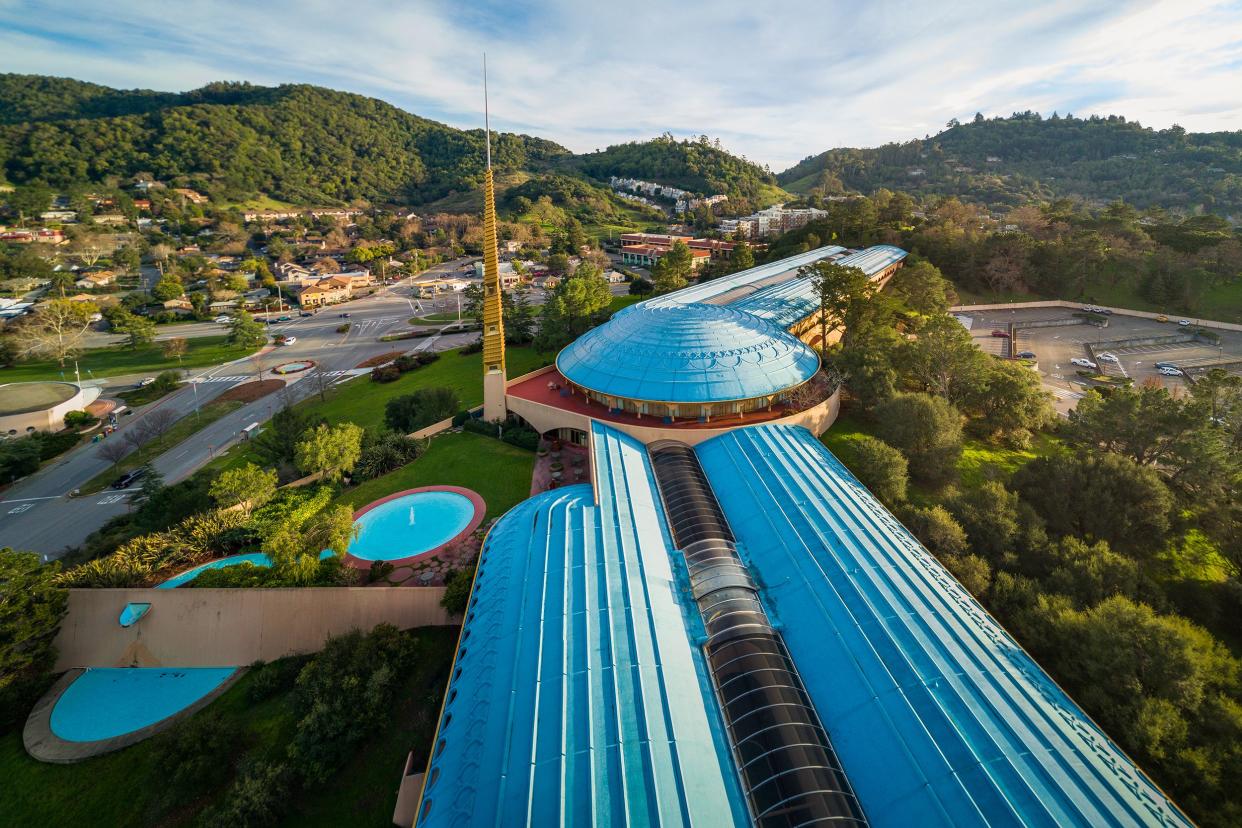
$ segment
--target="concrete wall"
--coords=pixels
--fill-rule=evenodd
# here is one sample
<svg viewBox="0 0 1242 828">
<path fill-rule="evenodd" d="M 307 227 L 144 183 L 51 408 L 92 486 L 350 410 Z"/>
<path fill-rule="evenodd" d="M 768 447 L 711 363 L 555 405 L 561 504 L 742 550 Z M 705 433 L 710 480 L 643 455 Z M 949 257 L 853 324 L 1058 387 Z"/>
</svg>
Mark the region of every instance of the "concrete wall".
<svg viewBox="0 0 1242 828">
<path fill-rule="evenodd" d="M 83 410 L 100 396 L 100 388 L 91 386 L 79 386 L 77 392 L 67 400 L 41 410 L 17 413 L 0 417 L 0 435 L 9 434 L 16 436 L 24 436 L 31 430 L 56 432 L 64 429 L 64 417 L 69 411 Z"/>
<path fill-rule="evenodd" d="M 672 427 L 659 425 L 645 426 L 602 419 L 601 422 L 626 433 L 647 444 L 660 440 L 675 440 L 693 445 L 748 424 L 745 420 L 730 419 L 728 424 L 719 428 L 699 427 Z M 568 411 L 510 395 L 507 400 L 509 410 L 520 416 L 542 433 L 559 428 L 572 428 L 589 432 L 591 418 L 583 414 Z M 828 429 L 838 416 L 840 407 L 840 389 L 817 405 L 788 417 L 754 423 L 769 425 L 782 424 L 803 426 L 818 436 Z"/>
<path fill-rule="evenodd" d="M 459 623 L 439 605 L 444 587 L 331 587 L 292 589 L 70 589 L 68 611 L 57 638 L 57 670 L 93 666 L 239 666 L 322 649 L 326 637 L 356 629 L 369 630 L 379 623 L 390 623 L 401 629 Z M 122 628 L 117 618 L 127 602 L 148 602 L 153 607 L 134 627 Z"/>
</svg>

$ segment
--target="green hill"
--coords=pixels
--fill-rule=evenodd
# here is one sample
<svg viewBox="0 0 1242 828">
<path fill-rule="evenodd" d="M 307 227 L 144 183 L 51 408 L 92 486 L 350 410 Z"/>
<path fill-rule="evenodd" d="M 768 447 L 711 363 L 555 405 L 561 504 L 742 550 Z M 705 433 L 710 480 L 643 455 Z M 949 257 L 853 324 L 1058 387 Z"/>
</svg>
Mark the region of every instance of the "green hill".
<svg viewBox="0 0 1242 828">
<path fill-rule="evenodd" d="M 1015 205 L 1031 200 L 1075 196 L 1097 204 L 1122 199 L 1139 207 L 1161 207 L 1191 212 L 1203 210 L 1236 215 L 1242 212 L 1242 133 L 1187 133 L 1179 127 L 1157 131 L 1117 116 L 1084 119 L 1021 113 L 1007 118 L 977 119 L 967 124 L 953 125 L 932 138 L 868 149 L 838 148 L 808 158 L 777 176 L 781 185 L 792 192 L 824 194 L 847 191 L 870 193 L 880 188 L 930 195 L 953 195 L 997 206 Z"/>
<path fill-rule="evenodd" d="M 269 88 L 240 83 L 217 83 L 185 94 L 117 90 L 66 79 L 0 74 L 0 171 L 13 184 L 38 183 L 58 187 L 147 173 L 159 179 L 196 187 L 221 200 L 240 201 L 260 193 L 293 203 L 349 202 L 354 200 L 422 202 L 478 186 L 483 166 L 483 130 L 462 131 L 408 113 L 376 99 L 301 84 Z M 528 136 L 503 133 L 493 137 L 493 160 L 499 170 L 538 169 L 570 153 L 556 143 Z"/>
<path fill-rule="evenodd" d="M 676 187 L 702 195 L 727 194 L 731 201 L 747 200 L 763 206 L 788 197 L 777 185 L 776 176 L 765 168 L 723 150 L 706 139 L 678 141 L 668 134 L 649 141 L 615 145 L 598 152 L 575 156 L 568 164 L 596 179 L 605 181 L 612 175 L 630 177 Z"/>
</svg>

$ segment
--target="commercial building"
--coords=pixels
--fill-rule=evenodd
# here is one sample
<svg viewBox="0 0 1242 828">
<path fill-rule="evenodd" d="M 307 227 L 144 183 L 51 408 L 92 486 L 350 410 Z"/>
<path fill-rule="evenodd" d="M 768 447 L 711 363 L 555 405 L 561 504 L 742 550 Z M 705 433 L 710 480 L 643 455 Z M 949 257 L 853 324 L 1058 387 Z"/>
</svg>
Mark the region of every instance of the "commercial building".
<svg viewBox="0 0 1242 828">
<path fill-rule="evenodd" d="M 99 397 L 100 389 L 96 387 L 83 387 L 71 382 L 23 382 L 0 384 L 0 439 L 22 436 L 37 431 L 58 431 L 64 428 L 64 417 L 69 411 L 82 410 Z"/>
<path fill-rule="evenodd" d="M 590 451 L 590 482 L 550 489 L 513 508 L 494 525 L 484 542 L 418 803 L 414 825 L 875 826 L 1190 826 L 1190 822 L 1047 675 L 954 578 L 816 438 L 832 419 L 797 419 L 835 397 L 797 392 L 816 380 L 819 359 L 805 341 L 810 287 L 797 268 L 824 258 L 859 267 L 880 283 L 900 265 L 905 251 L 884 246 L 853 252 L 829 246 L 633 305 L 564 348 L 553 371 L 506 382 L 503 350 L 485 351 L 485 419 L 498 421 L 506 411 L 560 437 L 576 431 Z M 485 250 L 486 333 L 503 334 L 496 258 Z"/>
<path fill-rule="evenodd" d="M 747 217 L 721 220 L 719 230 L 726 235 L 736 234 L 749 239 L 760 239 L 802 227 L 810 222 L 827 217 L 827 211 L 814 208 L 786 208 L 780 204 L 757 212 Z"/>
</svg>

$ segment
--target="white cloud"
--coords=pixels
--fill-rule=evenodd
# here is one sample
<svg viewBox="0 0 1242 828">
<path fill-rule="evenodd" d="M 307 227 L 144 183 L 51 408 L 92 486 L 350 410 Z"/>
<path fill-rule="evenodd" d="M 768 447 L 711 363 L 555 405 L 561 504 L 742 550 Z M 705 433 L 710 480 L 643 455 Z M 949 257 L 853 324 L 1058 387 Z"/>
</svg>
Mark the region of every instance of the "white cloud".
<svg viewBox="0 0 1242 828">
<path fill-rule="evenodd" d="M 226 77 L 263 83 L 310 82 L 381 97 L 417 113 L 468 128 L 480 124 L 480 52 L 490 53 L 494 125 L 549 137 L 579 151 L 662 133 L 718 135 L 727 147 L 779 169 L 828 147 L 908 140 L 939 129 L 949 118 L 1027 110 L 1121 114 L 1159 128 L 1177 122 L 1193 130 L 1242 128 L 1242 6 L 1217 0 L 1123 3 L 1108 0 L 947 4 L 933 2 L 852 4 L 792 0 L 772 9 L 752 2 L 586 4 L 569 0 L 487 6 L 444 1 L 393 4 L 379 0 L 243 3 L 215 0 L 170 6 L 148 0 L 118 0 L 98 8 L 61 0 L 33 3 L 5 0 L 0 3 L 0 69 L 72 76 L 114 85 L 181 90 Z"/>
</svg>

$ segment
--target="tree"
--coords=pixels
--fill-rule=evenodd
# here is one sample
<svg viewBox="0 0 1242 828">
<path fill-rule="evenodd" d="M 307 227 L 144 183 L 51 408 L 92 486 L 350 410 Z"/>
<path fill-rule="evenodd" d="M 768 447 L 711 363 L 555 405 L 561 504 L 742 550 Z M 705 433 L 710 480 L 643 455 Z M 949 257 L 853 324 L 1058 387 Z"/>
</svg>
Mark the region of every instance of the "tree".
<svg viewBox="0 0 1242 828">
<path fill-rule="evenodd" d="M 179 419 L 179 415 L 170 408 L 158 407 L 146 414 L 140 422 L 152 439 L 158 439 L 166 434 Z"/>
<path fill-rule="evenodd" d="M 549 274 L 559 276 L 568 272 L 569 268 L 569 256 L 563 253 L 555 253 L 549 256 L 547 264 L 547 270 Z"/>
<path fill-rule="evenodd" d="M 686 286 L 693 271 L 693 254 L 685 242 L 679 239 L 673 243 L 668 252 L 659 258 L 651 270 L 654 292 L 658 295 L 668 293 Z"/>
<path fill-rule="evenodd" d="M 404 434 L 412 432 L 453 416 L 463 408 L 457 393 L 453 388 L 443 387 L 432 387 L 418 390 L 408 395 L 399 396 L 389 400 L 385 408 L 385 422 L 391 430 Z"/>
<path fill-rule="evenodd" d="M 927 318 L 917 329 L 915 337 L 905 342 L 898 350 L 895 357 L 898 368 L 907 382 L 922 391 L 942 397 L 954 405 L 961 405 L 970 397 L 979 395 L 991 358 L 978 349 L 963 326 L 947 314 L 936 314 Z"/>
<path fill-rule="evenodd" d="M 349 422 L 344 422 L 334 426 L 321 424 L 307 432 L 297 444 L 295 452 L 295 463 L 300 470 L 307 473 L 321 473 L 325 479 L 335 480 L 343 473 L 352 470 L 361 453 L 362 427 Z"/>
<path fill-rule="evenodd" d="M 1104 540 L 1114 549 L 1127 553 L 1148 554 L 1160 549 L 1168 536 L 1174 500 L 1158 473 L 1118 454 L 1107 452 L 1098 454 L 1059 453 L 1035 459 L 1018 470 L 1012 480 L 1013 487 L 1043 518 L 1050 533 L 1059 536 L 1074 535 L 1091 541 Z"/>
<path fill-rule="evenodd" d="M 909 462 L 910 473 L 918 479 L 931 483 L 941 483 L 956 476 L 956 462 L 961 451 L 962 435 L 962 417 L 956 409 L 942 398 L 917 394 L 899 394 L 880 404 L 876 410 L 879 437 L 902 452 Z"/>
<path fill-rule="evenodd" d="M 735 246 L 732 252 L 731 259 L 731 268 L 735 273 L 755 267 L 755 260 L 753 251 L 749 244 L 744 241 L 740 241 Z"/>
<path fill-rule="evenodd" d="M 267 333 L 263 325 L 252 317 L 249 313 L 243 310 L 239 310 L 230 324 L 229 343 L 250 348 L 257 348 L 267 342 Z"/>
<path fill-rule="evenodd" d="M 60 367 L 64 367 L 66 360 L 80 352 L 92 321 L 92 316 L 98 312 L 98 308 L 90 302 L 72 302 L 62 299 L 54 299 L 43 303 L 29 321 L 21 326 L 20 337 L 24 340 L 25 352 L 46 356 L 57 361 Z"/>
<path fill-rule="evenodd" d="M 208 492 L 222 508 L 237 506 L 248 517 L 252 511 L 270 501 L 276 494 L 278 479 L 277 473 L 273 470 L 262 469 L 252 463 L 247 463 L 241 467 L 225 470 L 212 482 Z"/>
<path fill-rule="evenodd" d="M 141 255 L 138 248 L 132 244 L 127 244 L 114 252 L 112 258 L 113 266 L 125 273 L 139 273 L 141 264 Z"/>
<path fill-rule="evenodd" d="M 127 311 L 120 310 L 112 313 L 109 318 L 114 331 L 125 336 L 127 345 L 132 349 L 136 349 L 141 346 L 150 344 L 154 339 L 156 332 L 156 324 L 148 318 L 131 313 Z"/>
<path fill-rule="evenodd" d="M 629 282 L 628 292 L 630 295 L 643 296 L 649 295 L 653 292 L 654 287 L 650 281 L 641 277 L 636 277 Z"/>
<path fill-rule="evenodd" d="M 1019 509 L 1020 501 L 1016 494 L 1007 490 L 1000 481 L 984 481 L 983 483 L 956 496 L 949 503 L 949 509 L 968 535 L 971 549 L 992 560 L 999 560 L 1005 553 L 1014 551 L 1014 542 L 1021 528 Z"/>
<path fill-rule="evenodd" d="M 49 208 L 53 195 L 52 191 L 46 187 L 37 185 L 24 185 L 16 188 L 8 194 L 6 200 L 10 209 L 17 213 L 19 224 L 25 226 L 26 222 Z"/>
<path fill-rule="evenodd" d="M 113 465 L 114 471 L 119 462 L 123 459 L 130 453 L 130 447 L 121 439 L 113 438 L 111 439 L 105 439 L 99 446 L 96 452 L 96 457 L 109 462 Z"/>
<path fill-rule="evenodd" d="M 908 481 L 908 464 L 901 452 L 882 441 L 869 436 L 865 436 L 850 444 L 851 461 L 849 465 L 852 472 L 882 501 L 891 508 L 905 500 Z"/>
<path fill-rule="evenodd" d="M 296 457 L 297 445 L 313 424 L 310 418 L 297 409 L 287 400 L 285 405 L 273 415 L 266 428 L 252 444 L 262 462 L 267 466 L 278 467 L 293 463 Z"/>
<path fill-rule="evenodd" d="M 502 297 L 506 343 L 514 345 L 523 345 L 531 343 L 535 337 L 536 311 L 530 300 L 529 290 L 523 286 L 503 293 Z"/>
<path fill-rule="evenodd" d="M 54 640 L 67 606 L 67 591 L 54 585 L 60 569 L 59 563 L 41 564 L 37 554 L 29 552 L 18 552 L 6 547 L 0 550 L 0 729 L 6 731 L 24 718 L 37 698 L 46 688 L 56 655 Z"/>
<path fill-rule="evenodd" d="M 1116 594 L 1136 598 L 1141 579 L 1136 561 L 1113 551 L 1105 541 L 1090 544 L 1076 537 L 1066 537 L 1050 546 L 1049 555 L 1051 570 L 1044 582 L 1048 590 L 1070 596 L 1079 607 L 1092 606 Z"/>
<path fill-rule="evenodd" d="M 863 271 L 827 260 L 822 260 L 798 269 L 798 278 L 807 279 L 811 284 L 817 306 L 818 345 L 823 357 L 827 357 L 831 334 L 841 329 L 851 312 L 858 304 L 867 302 L 875 292 L 875 286 Z"/>
<path fill-rule="evenodd" d="M 536 345 L 541 351 L 556 350 L 579 336 L 589 328 L 597 316 L 608 308 L 612 300 L 612 294 L 608 284 L 593 264 L 584 263 L 579 266 L 574 275 L 561 281 L 544 305 L 539 332 L 536 337 Z"/>
<path fill-rule="evenodd" d="M 1055 415 L 1048 392 L 1044 391 L 1038 374 L 1019 362 L 993 360 L 985 365 L 981 373 L 981 381 L 963 389 L 965 408 L 979 417 L 971 425 L 983 433 L 1007 435 L 1011 441 L 1024 447 L 1029 440 L 1029 434 L 1053 422 Z"/>
<path fill-rule="evenodd" d="M 934 554 L 941 558 L 965 553 L 969 547 L 966 533 L 947 510 L 942 506 L 936 505 L 928 508 L 912 507 L 903 511 L 902 518 L 912 533 Z"/>
<path fill-rule="evenodd" d="M 910 257 L 889 280 L 887 287 L 902 303 L 908 309 L 925 316 L 931 316 L 945 313 L 956 301 L 957 296 L 950 282 L 944 278 L 939 269 L 926 260 Z"/>
<path fill-rule="evenodd" d="M 175 299 L 184 295 L 184 288 L 179 278 L 174 274 L 166 274 L 152 287 L 151 293 L 154 298 L 161 301 L 165 301 Z"/>
<path fill-rule="evenodd" d="M 162 353 L 166 359 L 176 358 L 180 362 L 181 358 L 188 352 L 188 339 L 181 337 L 176 337 L 164 341 L 162 348 Z"/>
<path fill-rule="evenodd" d="M 58 270 L 51 273 L 48 278 L 49 291 L 53 291 L 59 294 L 60 298 L 64 299 L 67 290 L 75 286 L 75 276 L 71 271 L 63 270 Z"/>
</svg>

